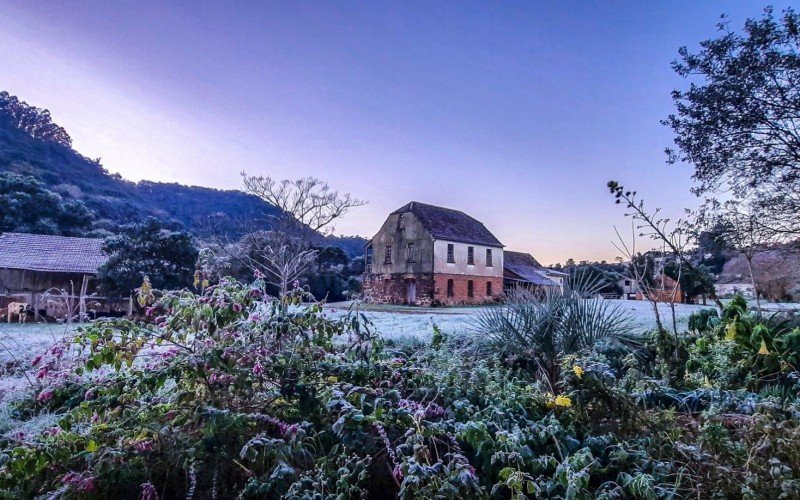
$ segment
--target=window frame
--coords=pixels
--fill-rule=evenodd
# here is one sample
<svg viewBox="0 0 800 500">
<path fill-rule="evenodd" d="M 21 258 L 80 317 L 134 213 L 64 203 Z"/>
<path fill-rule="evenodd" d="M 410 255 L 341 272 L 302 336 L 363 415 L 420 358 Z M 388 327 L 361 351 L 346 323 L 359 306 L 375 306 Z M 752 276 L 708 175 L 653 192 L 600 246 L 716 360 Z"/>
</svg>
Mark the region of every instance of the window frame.
<svg viewBox="0 0 800 500">
<path fill-rule="evenodd" d="M 473 266 L 475 265 L 474 252 L 474 246 L 468 246 L 467 249 L 467 265 L 471 265 Z"/>
<path fill-rule="evenodd" d="M 449 279 L 447 280 L 446 291 L 446 296 L 450 298 L 454 297 L 454 281 L 453 279 Z"/>
<path fill-rule="evenodd" d="M 493 285 L 491 281 L 487 281 L 486 284 L 486 296 L 489 297 L 493 296 Z"/>
<path fill-rule="evenodd" d="M 487 247 L 486 252 L 486 267 L 489 268 L 493 267 L 493 256 L 492 249 Z"/>
<path fill-rule="evenodd" d="M 415 261 L 415 248 L 416 246 L 414 242 L 410 242 L 406 243 L 406 263 L 414 263 Z"/>
<path fill-rule="evenodd" d="M 447 263 L 450 264 L 454 264 L 455 262 L 455 253 L 454 244 L 448 242 L 447 247 Z"/>
<path fill-rule="evenodd" d="M 388 265 L 392 264 L 392 245 L 387 245 L 385 246 L 384 265 Z"/>
<path fill-rule="evenodd" d="M 474 281 L 472 280 L 468 280 L 467 283 L 467 296 L 470 298 L 474 298 Z"/>
</svg>

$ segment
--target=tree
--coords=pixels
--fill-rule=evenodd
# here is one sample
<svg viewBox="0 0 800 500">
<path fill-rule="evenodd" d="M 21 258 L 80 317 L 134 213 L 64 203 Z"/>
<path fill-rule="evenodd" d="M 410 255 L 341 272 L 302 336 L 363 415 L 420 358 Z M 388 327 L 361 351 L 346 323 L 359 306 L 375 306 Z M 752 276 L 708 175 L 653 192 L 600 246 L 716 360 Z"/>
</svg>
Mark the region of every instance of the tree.
<svg viewBox="0 0 800 500">
<path fill-rule="evenodd" d="M 3 90 L 0 94 L 0 119 L 6 120 L 12 125 L 33 137 L 56 143 L 71 149 L 72 140 L 65 129 L 59 126 L 52 121 L 49 111 L 32 106 Z"/>
<path fill-rule="evenodd" d="M 708 268 L 703 265 L 698 265 L 691 268 L 681 269 L 676 261 L 671 261 L 664 266 L 664 274 L 675 280 L 680 284 L 685 303 L 693 303 L 698 296 L 707 296 L 713 294 L 714 290 L 714 277 Z"/>
<path fill-rule="evenodd" d="M 125 227 L 121 233 L 106 240 L 104 250 L 110 257 L 99 271 L 98 280 L 102 290 L 112 295 L 126 296 L 141 285 L 146 275 L 154 288 L 167 290 L 183 288 L 192 285 L 198 253 L 190 233 L 167 227 L 158 219 L 148 218 L 144 223 Z"/>
<path fill-rule="evenodd" d="M 290 180 L 286 179 L 279 181 L 269 176 L 249 176 L 243 172 L 242 174 L 246 191 L 280 209 L 280 214 L 273 216 L 273 229 L 293 238 L 307 241 L 313 235 L 330 234 L 334 231 L 333 223 L 353 208 L 363 206 L 366 202 L 353 197 L 349 193 L 342 194 L 332 190 L 327 183 L 312 177 Z"/>
<path fill-rule="evenodd" d="M 703 41 L 699 52 L 691 54 L 685 46 L 679 50 L 680 60 L 673 62 L 673 69 L 681 76 L 693 80 L 688 90 L 674 90 L 672 96 L 678 111 L 662 122 L 674 131 L 677 150 L 667 149 L 670 162 L 686 161 L 694 165 L 697 196 L 725 192 L 740 200 L 746 200 L 763 209 L 759 223 L 787 240 L 800 235 L 800 146 L 800 16 L 791 9 L 786 9 L 778 19 L 771 8 L 766 8 L 762 19 L 747 19 L 742 33 L 731 30 L 725 16 L 719 26 L 720 37 Z"/>
<path fill-rule="evenodd" d="M 92 225 L 93 215 L 80 200 L 65 200 L 58 194 L 50 191 L 40 182 L 33 177 L 9 173 L 0 173 L 0 232 L 18 232 L 82 236 Z"/>
<path fill-rule="evenodd" d="M 353 208 L 364 205 L 366 202 L 331 189 L 327 183 L 313 177 L 280 181 L 268 176 L 248 176 L 243 171 L 242 176 L 247 191 L 279 209 L 279 213 L 270 215 L 271 230 L 254 236 L 244 236 L 246 252 L 229 255 L 252 269 L 264 275 L 267 280 L 277 286 L 281 295 L 285 294 L 292 283 L 305 273 L 314 262 L 317 251 L 311 247 L 314 240 L 332 234 L 334 222 Z M 233 247 L 228 244 L 219 244 L 218 248 L 224 251 Z"/>
</svg>

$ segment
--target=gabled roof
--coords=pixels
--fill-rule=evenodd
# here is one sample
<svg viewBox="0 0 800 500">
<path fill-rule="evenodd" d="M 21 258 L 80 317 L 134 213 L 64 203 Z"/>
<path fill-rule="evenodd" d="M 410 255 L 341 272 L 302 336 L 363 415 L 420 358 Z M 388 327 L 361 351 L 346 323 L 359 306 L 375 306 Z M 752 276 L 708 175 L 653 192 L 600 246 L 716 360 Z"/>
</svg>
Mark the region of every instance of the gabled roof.
<svg viewBox="0 0 800 500">
<path fill-rule="evenodd" d="M 447 208 L 416 202 L 411 202 L 391 213 L 396 214 L 411 212 L 419 219 L 425 229 L 429 231 L 435 239 L 495 247 L 503 247 L 503 245 L 482 223 L 463 212 Z"/>
<path fill-rule="evenodd" d="M 547 277 L 547 272 L 532 255 L 526 253 L 510 251 L 504 251 L 504 277 L 527 282 L 534 285 L 545 286 L 561 286 Z"/>
<path fill-rule="evenodd" d="M 100 266 L 107 260 L 108 256 L 102 251 L 104 239 L 70 237 L 34 234 L 14 233 L 5 233 L 0 236 L 0 268 L 4 268 L 37 271 L 88 274 L 96 274 Z"/>
<path fill-rule="evenodd" d="M 536 268 L 542 268 L 541 264 L 529 253 L 510 251 L 506 250 L 504 253 L 504 265 L 509 264 L 517 266 L 528 266 Z"/>
</svg>

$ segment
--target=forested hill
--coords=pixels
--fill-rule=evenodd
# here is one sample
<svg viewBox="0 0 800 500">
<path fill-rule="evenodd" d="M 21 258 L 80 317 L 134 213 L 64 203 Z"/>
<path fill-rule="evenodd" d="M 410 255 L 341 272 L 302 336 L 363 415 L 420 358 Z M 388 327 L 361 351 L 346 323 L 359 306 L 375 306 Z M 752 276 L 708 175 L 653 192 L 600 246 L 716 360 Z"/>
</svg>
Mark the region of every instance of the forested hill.
<svg viewBox="0 0 800 500">
<path fill-rule="evenodd" d="M 214 228 L 235 234 L 241 226 L 237 221 L 267 221 L 267 216 L 275 214 L 277 209 L 254 196 L 241 192 L 145 181 L 134 183 L 108 173 L 98 161 L 87 158 L 72 149 L 71 139 L 64 129 L 53 123 L 47 111 L 28 105 L 5 92 L 0 92 L 0 172 L 12 172 L 35 177 L 49 189 L 59 194 L 66 200 L 80 200 L 95 213 L 101 227 L 109 229 L 151 216 L 178 222 L 195 234 L 202 235 L 209 227 L 209 218 L 215 221 Z"/>
</svg>

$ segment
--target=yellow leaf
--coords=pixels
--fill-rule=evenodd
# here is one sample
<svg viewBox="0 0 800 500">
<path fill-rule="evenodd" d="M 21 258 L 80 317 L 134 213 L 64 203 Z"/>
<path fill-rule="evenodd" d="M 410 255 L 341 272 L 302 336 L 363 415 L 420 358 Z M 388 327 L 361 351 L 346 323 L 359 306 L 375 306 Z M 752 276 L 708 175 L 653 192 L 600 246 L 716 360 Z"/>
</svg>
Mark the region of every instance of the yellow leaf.
<svg viewBox="0 0 800 500">
<path fill-rule="evenodd" d="M 99 448 L 98 444 L 93 440 L 91 440 L 87 443 L 86 447 L 86 451 L 90 452 L 94 452 L 98 450 Z"/>
<path fill-rule="evenodd" d="M 764 339 L 763 338 L 758 353 L 758 354 L 763 355 L 771 354 L 767 347 L 766 343 Z"/>
<path fill-rule="evenodd" d="M 575 375 L 578 379 L 581 379 L 584 373 L 584 371 L 581 366 L 576 365 L 574 366 L 573 367 L 573 371 Z"/>
</svg>

